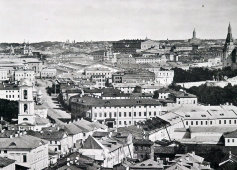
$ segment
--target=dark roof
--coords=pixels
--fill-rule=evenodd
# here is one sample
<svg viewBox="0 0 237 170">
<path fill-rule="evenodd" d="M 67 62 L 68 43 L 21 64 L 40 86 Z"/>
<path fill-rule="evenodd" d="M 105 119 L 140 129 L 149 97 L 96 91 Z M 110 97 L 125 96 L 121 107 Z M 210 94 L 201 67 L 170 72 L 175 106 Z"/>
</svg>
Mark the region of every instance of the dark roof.
<svg viewBox="0 0 237 170">
<path fill-rule="evenodd" d="M 15 84 L 0 84 L 0 90 L 19 90 L 19 87 Z"/>
<path fill-rule="evenodd" d="M 16 160 L 8 159 L 10 158 L 0 157 L 0 168 L 3 168 L 14 163 L 15 161 Z"/>
<path fill-rule="evenodd" d="M 90 96 L 85 96 L 79 99 L 75 98 L 72 99 L 72 103 L 76 103 L 87 106 L 103 107 L 118 106 L 126 106 L 147 105 L 153 105 L 157 106 L 162 104 L 157 100 L 153 99 L 117 99 L 103 100 L 98 98 L 88 97 Z"/>
<path fill-rule="evenodd" d="M 95 137 L 104 137 L 108 135 L 110 133 L 108 132 L 103 132 L 97 131 L 95 132 L 94 132 L 92 136 Z"/>
<path fill-rule="evenodd" d="M 28 134 L 36 137 L 50 141 L 61 141 L 59 140 L 63 139 L 63 137 L 65 133 L 65 131 L 61 130 L 57 131 L 59 130 L 55 131 L 44 131 L 38 132 L 32 131 L 28 131 Z"/>
<path fill-rule="evenodd" d="M 237 130 L 234 131 L 230 132 L 227 132 L 222 135 L 226 138 L 237 138 Z"/>
<path fill-rule="evenodd" d="M 121 127 L 117 128 L 117 132 L 119 133 L 132 134 L 134 138 L 135 137 L 137 139 L 142 139 L 143 137 L 143 130 L 140 128 L 135 127 L 137 126 L 128 126 L 126 127 Z"/>
<path fill-rule="evenodd" d="M 151 140 L 145 139 L 134 139 L 133 142 L 133 144 L 142 145 L 153 145 L 153 142 Z"/>
</svg>

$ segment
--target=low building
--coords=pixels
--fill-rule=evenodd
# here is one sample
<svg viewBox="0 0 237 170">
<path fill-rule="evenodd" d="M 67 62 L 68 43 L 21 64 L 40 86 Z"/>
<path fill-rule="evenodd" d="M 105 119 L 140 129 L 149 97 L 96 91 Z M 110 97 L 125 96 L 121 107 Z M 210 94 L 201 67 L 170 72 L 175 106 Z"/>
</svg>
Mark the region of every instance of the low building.
<svg viewBox="0 0 237 170">
<path fill-rule="evenodd" d="M 146 40 L 142 42 L 141 43 L 141 50 L 146 50 L 154 48 L 159 48 L 160 43 L 149 39 Z"/>
<path fill-rule="evenodd" d="M 42 70 L 40 74 L 40 77 L 43 78 L 54 78 L 56 76 L 57 72 L 58 71 L 54 68 L 46 68 L 42 69 Z"/>
<path fill-rule="evenodd" d="M 93 60 L 96 61 L 104 61 L 104 60 L 106 56 L 106 50 L 97 50 L 99 51 L 94 51 L 89 54 L 91 55 Z"/>
<path fill-rule="evenodd" d="M 6 138 L 0 138 L 0 151 L 1 149 L 0 156 L 3 157 L 7 157 L 7 158 L 16 160 L 16 164 L 26 167 L 30 168 L 31 169 L 40 170 L 48 167 L 48 158 L 49 160 L 48 151 L 48 144 L 46 141 L 39 138 L 27 135 L 19 135 L 21 136 Z"/>
<path fill-rule="evenodd" d="M 95 83 L 95 87 L 94 85 L 95 88 L 101 88 L 99 89 L 104 88 L 105 88 L 105 86 L 106 80 L 107 80 L 105 75 L 92 75 L 91 77 L 91 81 Z"/>
<path fill-rule="evenodd" d="M 137 159 L 140 161 L 143 161 L 149 159 L 153 159 L 154 157 L 154 151 L 153 144 L 155 144 L 151 141 L 146 139 L 137 139 L 133 140 L 134 151 L 133 149 L 134 157 L 132 158 Z"/>
<path fill-rule="evenodd" d="M 225 146 L 237 146 L 237 130 L 230 132 L 228 132 L 224 133 L 223 136 L 225 141 L 223 142 L 225 142 Z"/>
<path fill-rule="evenodd" d="M 145 160 L 145 161 L 134 164 L 129 165 L 129 169 L 132 170 L 163 170 L 164 168 L 163 161 L 159 160 L 155 161 L 152 159 L 147 159 L 149 160 Z"/>
<path fill-rule="evenodd" d="M 152 63 L 161 63 L 161 58 L 150 56 L 148 57 L 136 57 L 135 60 L 137 64 Z"/>
<path fill-rule="evenodd" d="M 15 170 L 16 168 L 15 162 L 17 162 L 15 160 L 3 157 L 0 157 L 0 170 Z"/>
</svg>

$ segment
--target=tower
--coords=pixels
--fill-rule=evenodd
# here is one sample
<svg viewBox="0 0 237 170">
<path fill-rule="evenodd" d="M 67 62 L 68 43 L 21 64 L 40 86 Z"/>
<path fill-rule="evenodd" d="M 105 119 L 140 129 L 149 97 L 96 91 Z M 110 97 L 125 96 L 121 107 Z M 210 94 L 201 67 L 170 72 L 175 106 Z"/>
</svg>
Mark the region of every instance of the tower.
<svg viewBox="0 0 237 170">
<path fill-rule="evenodd" d="M 231 66 L 231 57 L 229 57 L 229 56 L 234 49 L 235 48 L 234 44 L 234 40 L 232 36 L 232 29 L 230 23 L 229 23 L 227 36 L 226 39 L 223 51 L 223 67 Z"/>
<path fill-rule="evenodd" d="M 194 27 L 193 34 L 193 39 L 196 39 L 196 32 Z"/>
<path fill-rule="evenodd" d="M 34 108 L 33 91 L 33 87 L 31 82 L 27 79 L 22 79 L 20 83 L 19 90 L 19 109 L 18 120 L 18 124 L 27 125 L 31 125 L 31 126 L 35 124 L 35 117 Z"/>
</svg>

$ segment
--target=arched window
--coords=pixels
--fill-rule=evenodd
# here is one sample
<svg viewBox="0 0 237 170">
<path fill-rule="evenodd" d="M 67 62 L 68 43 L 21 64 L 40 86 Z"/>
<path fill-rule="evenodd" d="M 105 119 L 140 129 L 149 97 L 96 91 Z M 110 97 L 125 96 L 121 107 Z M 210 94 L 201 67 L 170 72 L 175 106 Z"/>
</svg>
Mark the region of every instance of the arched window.
<svg viewBox="0 0 237 170">
<path fill-rule="evenodd" d="M 23 118 L 23 121 L 28 121 L 28 118 Z"/>
</svg>

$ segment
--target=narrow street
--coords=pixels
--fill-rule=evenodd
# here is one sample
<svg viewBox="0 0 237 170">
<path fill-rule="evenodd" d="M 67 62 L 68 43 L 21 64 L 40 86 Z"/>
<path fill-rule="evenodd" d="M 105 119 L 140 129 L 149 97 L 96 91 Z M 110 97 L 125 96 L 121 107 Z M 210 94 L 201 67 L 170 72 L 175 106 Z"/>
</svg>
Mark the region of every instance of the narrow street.
<svg viewBox="0 0 237 170">
<path fill-rule="evenodd" d="M 38 79 L 37 82 L 39 86 L 36 88 L 41 90 L 43 95 L 43 102 L 42 106 L 48 109 L 48 116 L 55 120 L 58 123 L 63 123 L 58 119 L 61 118 L 71 118 L 71 115 L 64 110 L 61 106 L 59 102 L 57 101 L 56 96 L 57 95 L 52 94 L 52 96 L 49 96 L 46 90 L 46 89 L 49 85 L 50 88 L 52 86 L 52 82 L 48 80 L 44 80 Z"/>
</svg>

